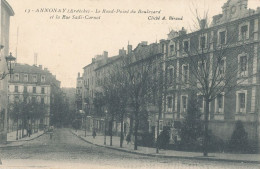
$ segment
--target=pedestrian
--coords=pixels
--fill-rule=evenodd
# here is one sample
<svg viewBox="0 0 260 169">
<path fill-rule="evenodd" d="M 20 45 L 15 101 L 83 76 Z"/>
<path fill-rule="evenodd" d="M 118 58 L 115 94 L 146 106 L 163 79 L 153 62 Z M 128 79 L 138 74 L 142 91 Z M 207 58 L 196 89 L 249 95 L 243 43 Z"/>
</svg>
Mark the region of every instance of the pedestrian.
<svg viewBox="0 0 260 169">
<path fill-rule="evenodd" d="M 28 127 L 27 134 L 30 138 L 31 135 L 31 126 L 29 125 Z"/>
<path fill-rule="evenodd" d="M 96 134 L 96 132 L 94 128 L 92 135 L 95 140 Z"/>
</svg>

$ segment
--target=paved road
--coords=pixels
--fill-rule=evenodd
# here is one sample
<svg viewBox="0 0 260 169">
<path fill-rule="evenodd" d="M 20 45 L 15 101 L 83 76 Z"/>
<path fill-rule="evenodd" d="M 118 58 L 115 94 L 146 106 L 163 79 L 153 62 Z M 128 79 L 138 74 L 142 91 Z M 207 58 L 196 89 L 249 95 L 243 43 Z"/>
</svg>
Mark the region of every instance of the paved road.
<svg viewBox="0 0 260 169">
<path fill-rule="evenodd" d="M 4 148 L 0 149 L 1 157 L 3 164 L 0 168 L 79 168 L 104 168 L 108 169 L 111 168 L 115 169 L 120 168 L 161 168 L 192 169 L 216 169 L 220 168 L 229 169 L 227 168 L 236 169 L 259 169 L 260 165 L 254 164 L 233 163 L 225 162 L 213 162 L 192 160 L 174 159 L 169 159 L 150 157 L 135 155 L 108 149 L 88 144 L 72 134 L 66 129 L 56 129 L 52 140 L 50 140 L 49 135 L 46 134 L 36 139 L 26 143 L 22 147 Z"/>
</svg>

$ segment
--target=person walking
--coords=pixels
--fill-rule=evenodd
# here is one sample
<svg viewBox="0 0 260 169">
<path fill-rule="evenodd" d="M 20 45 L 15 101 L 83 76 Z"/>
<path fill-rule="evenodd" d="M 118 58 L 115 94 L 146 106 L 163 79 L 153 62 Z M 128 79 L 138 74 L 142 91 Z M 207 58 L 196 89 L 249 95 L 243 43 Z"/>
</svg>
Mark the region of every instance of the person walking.
<svg viewBox="0 0 260 169">
<path fill-rule="evenodd" d="M 96 134 L 96 132 L 94 128 L 93 131 L 92 135 L 95 140 Z"/>
</svg>

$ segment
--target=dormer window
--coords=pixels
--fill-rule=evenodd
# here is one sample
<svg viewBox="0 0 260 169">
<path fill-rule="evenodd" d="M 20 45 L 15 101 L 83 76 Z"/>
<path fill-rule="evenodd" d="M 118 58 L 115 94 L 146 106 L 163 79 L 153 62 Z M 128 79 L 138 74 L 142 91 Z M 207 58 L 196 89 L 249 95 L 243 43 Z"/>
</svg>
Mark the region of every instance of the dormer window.
<svg viewBox="0 0 260 169">
<path fill-rule="evenodd" d="M 24 74 L 24 82 L 28 82 L 28 74 Z"/>
<path fill-rule="evenodd" d="M 227 32 L 225 28 L 221 29 L 218 31 L 218 43 L 219 45 L 223 45 L 226 44 L 227 36 Z"/>
<path fill-rule="evenodd" d="M 208 35 L 204 34 L 200 36 L 199 41 L 199 48 L 201 49 L 205 49 L 206 47 L 207 40 L 207 36 Z"/>
<path fill-rule="evenodd" d="M 19 74 L 15 74 L 14 77 L 14 81 L 19 81 Z"/>
<path fill-rule="evenodd" d="M 161 45 L 162 48 L 161 50 L 163 54 L 164 52 L 164 44 L 162 44 L 162 47 Z"/>
<path fill-rule="evenodd" d="M 175 50 L 175 46 L 176 45 L 172 44 L 170 46 L 170 55 L 174 55 Z"/>
<path fill-rule="evenodd" d="M 239 40 L 244 40 L 249 39 L 249 24 L 247 21 L 246 23 L 240 24 L 239 31 Z"/>
<path fill-rule="evenodd" d="M 41 82 L 45 82 L 45 80 L 46 80 L 44 75 L 42 75 L 41 78 Z"/>
<path fill-rule="evenodd" d="M 184 52 L 188 52 L 190 49 L 189 40 L 184 40 L 183 43 L 183 48 Z"/>
<path fill-rule="evenodd" d="M 37 82 L 37 75 L 33 75 L 32 78 L 32 82 Z"/>
</svg>

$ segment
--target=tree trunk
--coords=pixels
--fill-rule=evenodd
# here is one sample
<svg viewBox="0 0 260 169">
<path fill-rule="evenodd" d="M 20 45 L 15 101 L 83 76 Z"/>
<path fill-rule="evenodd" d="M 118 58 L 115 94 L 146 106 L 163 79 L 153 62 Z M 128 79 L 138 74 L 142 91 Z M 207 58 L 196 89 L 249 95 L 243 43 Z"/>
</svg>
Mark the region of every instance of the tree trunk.
<svg viewBox="0 0 260 169">
<path fill-rule="evenodd" d="M 208 156 L 208 143 L 209 141 L 208 130 L 209 118 L 208 120 L 209 114 L 209 101 L 208 99 L 204 99 L 207 101 L 205 101 L 206 105 L 205 111 L 204 122 L 204 134 L 203 149 L 203 156 Z"/>
<path fill-rule="evenodd" d="M 133 114 L 131 112 L 130 118 L 130 122 L 129 131 L 129 135 L 131 136 L 133 132 Z"/>
<path fill-rule="evenodd" d="M 112 146 L 113 132 L 113 127 L 114 115 L 112 115 L 112 118 L 110 122 L 110 146 Z"/>
<path fill-rule="evenodd" d="M 120 148 L 122 148 L 124 137 L 123 139 L 124 136 L 123 134 L 124 130 L 123 132 L 124 128 L 123 123 L 123 118 L 124 116 L 122 112 L 121 117 L 121 127 L 120 140 Z"/>
<path fill-rule="evenodd" d="M 135 118 L 135 139 L 134 146 L 134 150 L 137 150 L 137 141 L 138 143 L 137 139 L 138 131 L 139 123 L 139 119 L 137 118 Z M 136 117 L 137 117 L 137 116 L 136 115 Z"/>
<path fill-rule="evenodd" d="M 17 116 L 17 127 L 16 131 L 17 129 L 16 134 L 16 140 L 18 140 L 18 136 L 19 128 L 19 120 Z"/>
<path fill-rule="evenodd" d="M 22 138 L 24 138 L 24 120 L 22 120 Z"/>
</svg>

